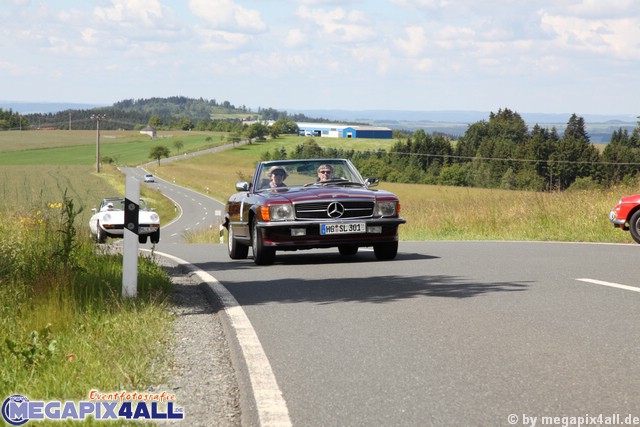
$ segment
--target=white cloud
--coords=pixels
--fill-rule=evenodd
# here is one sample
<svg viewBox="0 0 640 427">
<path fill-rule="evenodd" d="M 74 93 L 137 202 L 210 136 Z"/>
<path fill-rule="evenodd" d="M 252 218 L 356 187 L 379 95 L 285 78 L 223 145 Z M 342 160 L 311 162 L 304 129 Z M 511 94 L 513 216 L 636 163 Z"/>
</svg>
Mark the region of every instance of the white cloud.
<svg viewBox="0 0 640 427">
<path fill-rule="evenodd" d="M 575 4 L 571 4 L 566 7 L 566 15 L 588 18 L 602 19 L 618 17 L 628 15 L 638 14 L 638 5 L 637 0 L 617 0 L 613 1 L 595 0 L 578 0 Z"/>
<path fill-rule="evenodd" d="M 396 4 L 402 7 L 414 7 L 432 9 L 440 8 L 445 6 L 450 2 L 446 0 L 392 0 L 392 3 Z"/>
<path fill-rule="evenodd" d="M 305 45 L 309 42 L 309 38 L 306 32 L 299 28 L 295 28 L 290 30 L 287 34 L 285 41 L 286 46 L 292 48 L 299 47 Z"/>
<path fill-rule="evenodd" d="M 237 32 L 257 33 L 266 30 L 267 26 L 263 21 L 259 11 L 238 5 L 231 0 L 189 0 L 188 4 L 191 11 L 197 16 L 205 20 L 215 29 Z"/>
<path fill-rule="evenodd" d="M 196 31 L 199 36 L 199 44 L 203 50 L 216 52 L 225 51 L 231 51 L 236 50 L 249 43 L 253 38 L 249 35 L 225 31 L 205 29 L 206 28 L 198 28 Z"/>
<path fill-rule="evenodd" d="M 358 43 L 372 41 L 376 36 L 376 32 L 371 21 L 367 19 L 363 12 L 356 10 L 347 10 L 343 8 L 337 8 L 329 11 L 322 9 L 311 9 L 302 5 L 297 11 L 297 15 L 304 20 L 318 25 L 321 29 L 320 35 L 328 41 L 336 43 Z"/>
<path fill-rule="evenodd" d="M 416 56 L 421 54 L 427 46 L 427 39 L 424 28 L 419 26 L 410 26 L 405 29 L 405 31 L 407 38 L 398 38 L 394 40 L 396 47 L 401 51 L 408 56 Z"/>
<path fill-rule="evenodd" d="M 135 25 L 149 27 L 155 27 L 164 23 L 166 9 L 162 6 L 158 0 L 111 0 L 111 7 L 96 7 L 93 14 L 100 20 L 113 23 L 118 23 L 128 25 Z"/>
<path fill-rule="evenodd" d="M 4 61 L 0 61 L 0 72 L 5 72 L 14 76 L 18 76 L 24 74 L 25 70 L 21 67 L 16 64 L 9 62 Z"/>
<path fill-rule="evenodd" d="M 541 17 L 541 25 L 544 30 L 554 36 L 556 44 L 566 50 L 586 52 L 596 55 L 607 56 L 615 56 L 621 59 L 634 60 L 640 59 L 640 46 L 638 42 L 640 38 L 640 20 L 636 18 L 606 19 L 597 20 L 553 15 L 543 13 Z"/>
</svg>

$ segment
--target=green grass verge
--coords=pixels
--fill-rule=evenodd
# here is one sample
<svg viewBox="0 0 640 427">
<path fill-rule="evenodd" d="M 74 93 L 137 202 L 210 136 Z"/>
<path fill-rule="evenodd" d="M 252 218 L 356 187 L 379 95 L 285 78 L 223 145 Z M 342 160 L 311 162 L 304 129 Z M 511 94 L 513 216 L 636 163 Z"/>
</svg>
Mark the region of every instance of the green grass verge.
<svg viewBox="0 0 640 427">
<path fill-rule="evenodd" d="M 83 399 L 93 388 L 104 391 L 143 390 L 166 381 L 167 363 L 166 351 L 172 319 L 167 309 L 172 284 L 165 271 L 149 259 L 140 258 L 138 276 L 138 298 L 125 300 L 121 299 L 122 256 L 98 253 L 95 245 L 78 235 L 74 224 L 77 210 L 72 200 L 63 198 L 62 202 L 49 204 L 30 211 L 26 210 L 19 214 L 3 214 L 0 220 L 0 396 L 20 394 L 39 400 L 54 400 Z"/>
</svg>

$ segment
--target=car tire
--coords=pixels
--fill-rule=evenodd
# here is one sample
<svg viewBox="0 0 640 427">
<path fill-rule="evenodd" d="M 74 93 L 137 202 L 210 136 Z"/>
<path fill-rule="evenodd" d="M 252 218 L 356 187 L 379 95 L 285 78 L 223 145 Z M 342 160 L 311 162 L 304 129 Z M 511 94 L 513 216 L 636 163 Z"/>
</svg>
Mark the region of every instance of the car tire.
<svg viewBox="0 0 640 427">
<path fill-rule="evenodd" d="M 148 236 L 149 235 L 138 235 L 138 242 L 141 244 L 146 244 Z"/>
<path fill-rule="evenodd" d="M 252 248 L 254 260 L 255 264 L 260 265 L 269 265 L 273 263 L 275 258 L 275 250 L 272 248 L 265 247 L 263 243 L 262 235 L 257 227 L 257 221 L 255 218 L 252 223 L 251 237 L 252 241 Z"/>
<path fill-rule="evenodd" d="M 629 230 L 632 237 L 636 243 L 640 243 L 640 210 L 638 210 L 632 215 L 630 220 L 629 221 Z"/>
<path fill-rule="evenodd" d="M 391 260 L 395 258 L 397 254 L 398 248 L 398 241 L 389 242 L 374 244 L 374 254 L 378 260 Z"/>
<path fill-rule="evenodd" d="M 97 225 L 97 231 L 96 242 L 102 244 L 106 242 L 107 236 L 106 232 L 100 227 L 99 222 Z"/>
<path fill-rule="evenodd" d="M 150 241 L 152 244 L 156 244 L 159 243 L 160 237 L 160 229 L 158 229 L 158 230 L 150 235 Z"/>
<path fill-rule="evenodd" d="M 229 223 L 228 230 L 228 254 L 231 259 L 246 259 L 248 255 L 249 246 L 245 245 L 238 242 L 234 235 L 232 226 Z"/>
<path fill-rule="evenodd" d="M 348 245 L 341 245 L 339 246 L 338 247 L 339 253 L 344 256 L 352 256 L 357 254 L 358 250 L 358 246 Z"/>
</svg>

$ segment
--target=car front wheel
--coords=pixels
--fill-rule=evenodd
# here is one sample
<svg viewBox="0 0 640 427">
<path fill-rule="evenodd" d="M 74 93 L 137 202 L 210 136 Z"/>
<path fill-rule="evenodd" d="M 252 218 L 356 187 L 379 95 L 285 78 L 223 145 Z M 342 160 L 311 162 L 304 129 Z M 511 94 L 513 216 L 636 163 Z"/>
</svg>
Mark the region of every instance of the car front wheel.
<svg viewBox="0 0 640 427">
<path fill-rule="evenodd" d="M 254 261 L 257 265 L 269 265 L 273 263 L 275 258 L 275 250 L 264 246 L 263 239 L 262 235 L 260 231 L 257 227 L 257 220 L 254 219 L 252 226 L 252 233 L 251 237 L 252 241 L 252 249 L 253 253 Z"/>
<path fill-rule="evenodd" d="M 228 254 L 231 259 L 247 259 L 249 247 L 238 242 L 233 232 L 233 228 L 229 223 L 228 228 Z"/>
<path fill-rule="evenodd" d="M 97 224 L 97 232 L 96 241 L 101 244 L 105 243 L 107 238 L 106 232 L 101 228 L 99 224 Z"/>
<path fill-rule="evenodd" d="M 160 229 L 156 230 L 158 231 L 153 232 L 150 236 L 150 240 L 152 244 L 156 244 L 159 243 L 160 237 Z"/>
<path fill-rule="evenodd" d="M 374 254 L 378 260 L 391 260 L 395 258 L 397 254 L 398 248 L 398 241 L 389 242 L 374 244 Z"/>
<path fill-rule="evenodd" d="M 632 215 L 630 220 L 629 223 L 629 229 L 632 237 L 636 243 L 640 243 L 640 210 L 638 210 Z"/>
</svg>

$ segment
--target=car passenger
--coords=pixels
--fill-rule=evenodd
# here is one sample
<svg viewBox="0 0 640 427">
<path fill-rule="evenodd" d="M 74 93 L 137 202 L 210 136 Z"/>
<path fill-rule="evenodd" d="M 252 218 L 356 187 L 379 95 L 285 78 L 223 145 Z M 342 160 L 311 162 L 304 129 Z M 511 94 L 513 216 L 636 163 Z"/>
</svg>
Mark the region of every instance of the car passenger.
<svg viewBox="0 0 640 427">
<path fill-rule="evenodd" d="M 332 166 L 328 164 L 324 164 L 317 168 L 318 181 L 323 182 L 321 181 L 326 181 L 332 179 L 333 175 L 333 168 Z"/>
<path fill-rule="evenodd" d="M 284 182 L 288 175 L 284 167 L 280 166 L 272 166 L 266 174 L 270 179 L 268 186 L 272 188 L 283 187 L 288 186 Z"/>
</svg>

